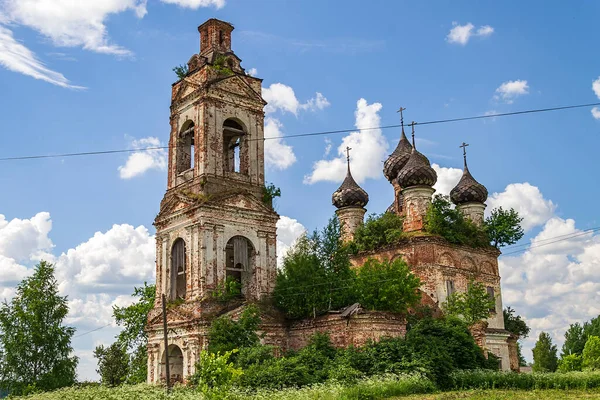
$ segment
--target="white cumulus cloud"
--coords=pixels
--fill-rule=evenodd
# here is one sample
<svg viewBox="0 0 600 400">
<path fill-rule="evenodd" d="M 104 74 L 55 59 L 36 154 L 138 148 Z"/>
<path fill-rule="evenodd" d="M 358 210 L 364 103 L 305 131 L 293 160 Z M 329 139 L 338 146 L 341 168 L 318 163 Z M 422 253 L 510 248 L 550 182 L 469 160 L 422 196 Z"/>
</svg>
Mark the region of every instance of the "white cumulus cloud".
<svg viewBox="0 0 600 400">
<path fill-rule="evenodd" d="M 167 153 L 161 144 L 160 140 L 155 137 L 149 137 L 131 141 L 131 146 L 135 149 L 141 151 L 136 151 L 130 154 L 125 164 L 118 167 L 119 174 L 121 179 L 129 179 L 143 174 L 149 170 L 154 169 L 161 170 L 165 170 L 167 166 Z"/>
<path fill-rule="evenodd" d="M 494 32 L 494 28 L 488 25 L 481 26 L 475 30 L 475 26 L 471 23 L 468 23 L 464 25 L 461 25 L 456 22 L 452 22 L 453 27 L 447 35 L 446 40 L 450 43 L 464 45 L 468 43 L 471 37 L 482 37 L 482 38 L 490 36 Z"/>
<path fill-rule="evenodd" d="M 255 68 L 251 68 L 247 70 L 246 73 L 251 76 L 256 77 L 258 74 L 258 70 Z"/>
<path fill-rule="evenodd" d="M 435 163 L 431 165 L 437 174 L 437 183 L 432 187 L 436 190 L 435 194 L 449 195 L 451 190 L 456 186 L 459 181 L 461 177 L 463 172 L 461 169 L 448 167 L 442 167 Z"/>
<path fill-rule="evenodd" d="M 277 261 L 279 268 L 282 265 L 284 257 L 299 237 L 306 232 L 306 228 L 295 219 L 285 216 L 281 216 L 277 223 Z"/>
<path fill-rule="evenodd" d="M 600 119 L 600 108 L 597 107 L 593 107 L 591 111 L 592 115 L 595 119 Z"/>
<path fill-rule="evenodd" d="M 525 231 L 530 231 L 533 227 L 542 225 L 553 216 L 556 206 L 551 200 L 545 199 L 538 187 L 526 183 L 513 183 L 508 185 L 502 193 L 494 193 L 487 199 L 488 210 L 501 206 L 505 209 L 514 208 L 523 219 L 522 225 Z"/>
<path fill-rule="evenodd" d="M 600 77 L 598 77 L 592 84 L 592 88 L 597 97 L 600 99 Z"/>
<path fill-rule="evenodd" d="M 311 184 L 321 181 L 329 181 L 338 182 L 344 179 L 346 172 L 346 146 L 352 149 L 350 154 L 352 174 L 356 181 L 360 183 L 369 178 L 377 179 L 382 176 L 382 161 L 387 157 L 388 144 L 380 128 L 380 117 L 379 112 L 383 106 L 379 103 L 368 104 L 366 100 L 361 98 L 357 103 L 355 114 L 355 128 L 366 130 L 352 132 L 343 139 L 337 150 L 337 157 L 332 159 L 321 159 L 314 163 L 312 172 L 304 177 L 304 183 Z"/>
<path fill-rule="evenodd" d="M 293 148 L 285 143 L 281 137 L 282 135 L 281 129 L 283 125 L 277 118 L 267 117 L 265 120 L 264 133 L 265 139 L 265 161 L 268 166 L 282 170 L 287 168 L 296 162 L 296 157 L 293 151 Z"/>
<path fill-rule="evenodd" d="M 572 323 L 585 321 L 600 315 L 600 236 L 583 232 L 575 227 L 575 220 L 553 217 L 545 223 L 541 232 L 531 240 L 531 248 L 520 254 L 509 254 L 511 249 L 506 249 L 507 256 L 501 257 L 499 265 L 503 283 L 503 303 L 516 309 L 517 313 L 525 316 L 528 324 L 532 329 L 530 336 L 524 343 L 526 349 L 525 356 L 531 360 L 531 349 L 541 331 L 549 332 L 560 349 L 564 339 L 564 333 Z"/>
<path fill-rule="evenodd" d="M 224 7 L 225 3 L 225 0 L 160 0 L 164 3 L 179 5 L 177 6 L 193 9 L 197 9 L 201 7 L 206 7 L 213 6 L 218 9 Z"/>
<path fill-rule="evenodd" d="M 331 105 L 324 95 L 319 92 L 316 93 L 314 98 L 309 99 L 304 103 L 300 103 L 292 87 L 281 83 L 273 83 L 267 88 L 262 88 L 262 95 L 264 99 L 268 103 L 264 110 L 268 114 L 276 112 L 276 111 L 287 112 L 297 115 L 299 110 L 303 110 L 314 111 L 321 110 Z"/>
<path fill-rule="evenodd" d="M 503 83 L 496 89 L 496 93 L 494 97 L 497 100 L 502 100 L 509 104 L 513 103 L 515 98 L 529 93 L 529 88 L 527 80 L 516 80 L 512 81 L 508 81 Z"/>
</svg>

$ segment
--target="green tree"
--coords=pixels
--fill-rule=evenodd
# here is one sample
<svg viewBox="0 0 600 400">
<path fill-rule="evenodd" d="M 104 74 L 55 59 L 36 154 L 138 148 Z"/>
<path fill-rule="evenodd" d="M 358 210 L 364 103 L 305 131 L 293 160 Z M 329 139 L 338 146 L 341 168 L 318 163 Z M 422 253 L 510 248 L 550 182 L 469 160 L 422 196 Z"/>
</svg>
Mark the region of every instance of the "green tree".
<svg viewBox="0 0 600 400">
<path fill-rule="evenodd" d="M 505 329 L 512 333 L 514 335 L 522 339 L 527 337 L 530 331 L 530 329 L 520 315 L 515 315 L 515 310 L 509 306 L 503 310 L 503 313 Z"/>
<path fill-rule="evenodd" d="M 562 359 L 571 354 L 580 355 L 582 354 L 586 341 L 586 336 L 584 332 L 584 328 L 580 323 L 575 323 L 570 325 L 569 329 L 565 332 L 565 340 L 562 347 L 561 355 Z"/>
<path fill-rule="evenodd" d="M 146 381 L 147 373 L 147 335 L 145 330 L 147 322 L 148 314 L 154 306 L 156 289 L 154 284 L 149 285 L 145 282 L 143 287 L 135 287 L 133 297 L 137 297 L 138 301 L 126 307 L 113 306 L 113 315 L 117 324 L 124 328 L 117 337 L 118 344 L 127 351 L 130 357 L 128 383 L 141 383 Z"/>
<path fill-rule="evenodd" d="M 485 287 L 481 282 L 470 281 L 466 292 L 457 292 L 450 295 L 442 305 L 442 308 L 447 315 L 457 317 L 469 325 L 471 325 L 479 321 L 486 319 L 490 316 L 490 312 L 495 308 L 496 299 L 489 296 Z"/>
<path fill-rule="evenodd" d="M 35 268 L 34 273 L 17 286 L 15 297 L 9 302 L 4 302 L 0 307 L 0 386 L 14 395 L 30 389 L 49 390 L 71 385 L 75 382 L 78 358 L 73 356 L 71 342 L 75 329 L 64 325 L 63 322 L 69 311 L 66 297 L 60 296 L 52 264 L 42 261 Z"/>
<path fill-rule="evenodd" d="M 485 230 L 480 228 L 468 219 L 456 208 L 455 209 L 447 196 L 435 195 L 425 217 L 425 230 L 429 233 L 442 236 L 451 243 L 466 245 L 474 247 L 483 247 L 489 245 L 489 240 Z"/>
<path fill-rule="evenodd" d="M 420 299 L 420 295 L 417 289 L 420 287 L 420 279 L 410 272 L 408 265 L 400 258 L 392 262 L 388 260 L 383 261 L 379 261 L 375 259 L 369 258 L 359 270 L 356 281 L 356 291 L 358 299 L 362 306 L 368 309 L 382 311 L 388 311 L 398 313 L 404 313 L 411 307 L 417 304 Z"/>
<path fill-rule="evenodd" d="M 188 74 L 189 70 L 188 65 L 178 65 L 172 69 L 175 73 L 180 81 L 182 79 Z"/>
<path fill-rule="evenodd" d="M 273 295 L 276 306 L 286 314 L 288 318 L 296 319 L 319 315 L 332 309 L 338 309 L 355 301 L 355 295 L 353 291 L 355 274 L 350 267 L 348 249 L 340 240 L 341 235 L 339 221 L 335 216 L 321 232 L 315 231 L 311 236 L 305 235 L 301 237 L 284 258 L 283 267 L 278 274 Z"/>
<path fill-rule="evenodd" d="M 126 350 L 119 342 L 116 342 L 107 347 L 101 345 L 96 347 L 94 351 L 94 357 L 98 359 L 98 367 L 97 371 L 101 378 L 102 383 L 108 386 L 117 386 L 123 384 L 127 378 L 129 367 L 129 357 Z"/>
<path fill-rule="evenodd" d="M 575 354 L 570 354 L 563 357 L 559 360 L 558 367 L 559 372 L 563 372 L 582 371 L 582 366 L 583 360 L 581 355 Z"/>
<path fill-rule="evenodd" d="M 213 321 L 209 329 L 208 334 L 209 343 L 207 350 L 212 353 L 217 353 L 224 354 L 229 351 L 258 345 L 260 340 L 257 331 L 261 321 L 259 309 L 256 305 L 249 305 L 244 310 L 237 321 L 232 320 L 230 317 L 224 316 L 218 318 Z"/>
<path fill-rule="evenodd" d="M 541 332 L 537 341 L 532 351 L 534 360 L 533 367 L 533 372 L 552 372 L 556 371 L 558 363 L 557 352 L 557 347 L 553 344 L 549 334 L 544 332 Z"/>
<path fill-rule="evenodd" d="M 517 355 L 519 362 L 519 366 L 525 367 L 526 365 L 527 367 L 527 362 L 524 357 L 521 343 L 518 340 L 516 344 L 517 346 Z"/>
<path fill-rule="evenodd" d="M 213 391 L 217 391 L 217 395 L 228 390 L 235 380 L 243 374 L 242 369 L 234 367 L 234 363 L 229 361 L 231 357 L 238 350 L 232 350 L 222 354 L 218 353 L 213 353 L 205 351 L 200 352 L 200 356 L 195 368 L 195 373 L 189 378 L 189 382 L 193 385 L 197 386 L 200 390 L 211 398 L 210 395 Z"/>
<path fill-rule="evenodd" d="M 589 336 L 586 342 L 583 352 L 583 368 L 587 370 L 600 370 L 600 337 L 596 336 Z"/>
<path fill-rule="evenodd" d="M 364 224 L 358 228 L 355 232 L 353 241 L 350 245 L 353 252 L 356 253 L 364 251 L 370 251 L 396 243 L 403 237 L 403 218 L 394 213 L 387 212 L 379 215 L 375 214 L 369 215 Z"/>
<path fill-rule="evenodd" d="M 512 208 L 509 210 L 505 210 L 501 207 L 492 210 L 490 216 L 486 218 L 484 226 L 490 241 L 492 245 L 498 249 L 504 246 L 514 244 L 523 237 L 524 233 L 521 223 L 524 220 L 519 215 L 517 211 Z"/>
</svg>

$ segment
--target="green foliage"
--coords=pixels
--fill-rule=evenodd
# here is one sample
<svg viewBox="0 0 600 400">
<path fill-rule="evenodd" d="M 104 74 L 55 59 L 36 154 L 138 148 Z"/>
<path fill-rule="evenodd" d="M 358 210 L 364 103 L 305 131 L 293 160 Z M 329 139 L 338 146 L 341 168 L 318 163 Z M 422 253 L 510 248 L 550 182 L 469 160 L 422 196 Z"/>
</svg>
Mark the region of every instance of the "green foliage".
<svg viewBox="0 0 600 400">
<path fill-rule="evenodd" d="M 425 230 L 430 233 L 441 236 L 451 243 L 465 245 L 473 247 L 482 247 L 489 246 L 489 240 L 485 231 L 474 224 L 461 213 L 457 208 L 453 208 L 448 196 L 435 195 L 425 217 Z"/>
<path fill-rule="evenodd" d="M 387 212 L 379 215 L 375 214 L 369 215 L 364 224 L 358 228 L 355 232 L 353 241 L 350 245 L 353 252 L 356 253 L 366 251 L 370 251 L 397 243 L 404 237 L 403 232 L 403 218 L 394 213 Z"/>
<path fill-rule="evenodd" d="M 259 337 L 256 332 L 261 321 L 259 309 L 256 305 L 251 304 L 244 309 L 237 322 L 226 316 L 220 317 L 214 320 L 209 328 L 208 335 L 209 342 L 207 350 L 212 353 L 217 353 L 224 354 L 228 352 L 246 347 L 252 347 L 259 344 Z"/>
<path fill-rule="evenodd" d="M 211 66 L 210 64 L 210 67 L 220 75 L 228 76 L 233 74 L 233 72 L 227 65 L 227 59 L 228 58 L 223 55 L 217 55 L 214 60 Z"/>
<path fill-rule="evenodd" d="M 226 303 L 234 299 L 241 297 L 242 293 L 241 291 L 242 287 L 240 282 L 234 278 L 229 276 L 223 281 L 219 282 L 216 288 L 212 293 L 212 297 L 216 300 L 220 302 Z"/>
<path fill-rule="evenodd" d="M 156 288 L 154 284 L 149 285 L 145 282 L 143 287 L 135 287 L 133 297 L 139 298 L 138 301 L 126 307 L 121 307 L 113 306 L 113 315 L 117 324 L 123 328 L 118 337 L 119 342 L 129 350 L 134 349 L 141 345 L 146 345 L 147 341 L 147 335 L 145 329 L 147 321 L 147 317 L 150 310 L 154 307 Z"/>
<path fill-rule="evenodd" d="M 76 375 L 77 357 L 72 356 L 71 340 L 75 331 L 72 327 L 63 326 L 63 322 L 69 311 L 67 298 L 58 295 L 58 285 L 54 275 L 54 266 L 42 260 L 35 268 L 33 275 L 24 279 L 17 287 L 15 297 L 9 302 L 5 301 L 0 307 L 0 389 L 4 389 L 14 394 L 19 394 L 39 390 L 51 390 L 74 384 Z"/>
<path fill-rule="evenodd" d="M 476 344 L 465 323 L 455 318 L 437 319 L 426 318 L 418 322 L 406 335 L 406 341 L 412 351 L 413 357 L 423 359 L 431 372 L 434 381 L 442 388 L 451 386 L 450 375 L 454 370 L 474 369 L 486 367 L 486 360 L 480 347 Z"/>
<path fill-rule="evenodd" d="M 565 390 L 570 389 L 591 389 L 600 387 L 600 372 L 580 372 L 558 373 L 521 373 L 477 370 L 470 371 L 456 371 L 452 373 L 451 378 L 453 382 L 453 389 L 458 390 L 487 389 L 534 390 L 559 389 Z M 536 396 L 530 398 L 547 398 L 541 393 Z"/>
<path fill-rule="evenodd" d="M 356 297 L 353 291 L 353 283 L 356 276 L 350 267 L 348 249 L 342 243 L 340 239 L 340 227 L 338 219 L 334 217 L 320 233 L 315 231 L 310 237 L 306 235 L 300 238 L 287 254 L 284 260 L 282 269 L 278 271 L 275 288 L 273 292 L 275 305 L 286 314 L 288 318 L 296 319 L 319 315 L 331 309 L 337 309 L 355 302 Z"/>
<path fill-rule="evenodd" d="M 129 361 L 127 383 L 133 384 L 145 382 L 147 378 L 147 340 L 146 327 L 148 314 L 155 304 L 155 299 L 156 289 L 154 284 L 148 285 L 145 281 L 143 287 L 134 287 L 134 291 L 132 296 L 138 298 L 136 302 L 126 307 L 121 307 L 113 306 L 113 315 L 117 324 L 124 328 L 117 337 L 117 341 L 121 347 L 127 351 L 129 355 Z"/>
<path fill-rule="evenodd" d="M 514 335 L 522 339 L 527 337 L 530 331 L 530 329 L 520 315 L 515 315 L 515 310 L 509 306 L 503 310 L 503 313 L 505 329 L 512 333 Z"/>
<path fill-rule="evenodd" d="M 185 65 L 179 65 L 175 67 L 172 69 L 175 73 L 180 81 L 182 79 L 189 73 L 188 65 L 184 64 Z"/>
<path fill-rule="evenodd" d="M 257 345 L 250 347 L 242 347 L 237 355 L 236 360 L 236 365 L 242 369 L 246 369 L 253 365 L 262 364 L 274 360 L 274 352 L 275 350 L 273 346 L 257 344 Z"/>
<path fill-rule="evenodd" d="M 269 184 L 264 186 L 262 190 L 263 190 L 263 197 L 262 199 L 263 203 L 272 208 L 273 208 L 273 200 L 278 197 L 281 197 L 281 190 L 280 188 L 275 186 L 273 183 L 269 183 Z"/>
<path fill-rule="evenodd" d="M 533 349 L 533 372 L 552 372 L 556 371 L 558 363 L 557 354 L 557 348 L 553 344 L 549 334 L 544 332 L 541 332 L 537 341 Z"/>
<path fill-rule="evenodd" d="M 229 361 L 231 356 L 237 352 L 237 348 L 223 354 L 204 351 L 200 352 L 199 359 L 195 366 L 195 373 L 189 377 L 189 383 L 199 388 L 200 391 L 213 398 L 220 391 L 227 391 L 233 384 L 243 373 L 241 369 L 234 366 L 233 362 Z"/>
<path fill-rule="evenodd" d="M 586 322 L 582 325 L 578 323 L 572 324 L 565 334 L 565 341 L 563 345 L 561 353 L 563 357 L 569 354 L 577 354 L 582 355 L 584 347 L 589 336 L 600 336 L 600 316 Z"/>
<path fill-rule="evenodd" d="M 600 337 L 596 336 L 589 336 L 586 342 L 583 352 L 583 363 L 582 365 L 585 370 L 600 370 Z"/>
<path fill-rule="evenodd" d="M 457 317 L 463 320 L 469 325 L 488 318 L 490 314 L 490 310 L 494 310 L 496 300 L 491 298 L 488 294 L 484 285 L 480 282 L 470 281 L 467 292 L 458 292 L 451 294 L 443 304 L 442 308 L 447 315 Z"/>
<path fill-rule="evenodd" d="M 564 373 L 569 372 L 578 371 L 582 371 L 583 365 L 583 359 L 581 355 L 575 354 L 570 354 L 562 357 L 558 364 L 558 372 Z"/>
<path fill-rule="evenodd" d="M 406 313 L 407 309 L 417 304 L 421 298 L 418 289 L 421 283 L 419 278 L 411 273 L 409 267 L 403 260 L 399 258 L 392 262 L 388 260 L 380 261 L 370 258 L 364 264 L 359 270 L 356 279 L 356 291 L 360 304 L 367 309 L 382 311 L 388 311 L 398 313 Z"/>
<path fill-rule="evenodd" d="M 521 343 L 517 341 L 516 345 L 517 347 L 517 355 L 519 362 L 519 366 L 523 367 L 528 365 L 527 362 L 524 357 L 522 352 L 523 352 Z"/>
<path fill-rule="evenodd" d="M 574 324 L 571 324 L 569 328 L 565 334 L 565 340 L 562 347 L 561 356 L 563 358 L 568 355 L 575 354 L 580 356 L 583 352 L 587 337 L 584 332 L 584 327 L 578 322 Z"/>
<path fill-rule="evenodd" d="M 488 357 L 485 364 L 485 369 L 494 370 L 499 370 L 501 366 L 500 365 L 500 358 L 498 357 L 494 354 L 490 352 L 488 352 Z"/>
<path fill-rule="evenodd" d="M 512 208 L 509 210 L 505 210 L 501 207 L 492 210 L 490 216 L 485 221 L 484 225 L 491 244 L 498 249 L 501 247 L 514 244 L 523 237 L 524 233 L 521 223 L 524 219 L 519 216 L 518 212 Z"/>
<path fill-rule="evenodd" d="M 94 351 L 94 357 L 98 359 L 98 367 L 97 371 L 101 378 L 102 383 L 109 386 L 117 386 L 125 382 L 129 371 L 129 358 L 127 352 L 120 343 L 116 342 L 106 348 L 102 345 L 96 347 Z"/>
</svg>

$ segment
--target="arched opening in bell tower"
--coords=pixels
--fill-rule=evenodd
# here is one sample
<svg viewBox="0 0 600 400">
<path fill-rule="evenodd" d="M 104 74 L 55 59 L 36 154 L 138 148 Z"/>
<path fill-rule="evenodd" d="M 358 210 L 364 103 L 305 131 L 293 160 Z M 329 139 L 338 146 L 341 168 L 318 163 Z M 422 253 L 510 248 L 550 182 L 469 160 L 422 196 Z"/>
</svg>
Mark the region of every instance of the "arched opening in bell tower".
<svg viewBox="0 0 600 400">
<path fill-rule="evenodd" d="M 168 350 L 169 360 L 169 369 L 170 381 L 171 383 L 178 382 L 183 382 L 183 354 L 181 350 L 177 345 L 172 344 L 169 345 L 167 350 L 163 352 L 161 359 L 161 367 L 160 376 L 162 381 L 166 381 L 166 355 Z"/>
<path fill-rule="evenodd" d="M 248 164 L 247 149 L 248 147 L 245 138 L 247 134 L 243 126 L 237 121 L 231 118 L 225 121 L 223 125 L 223 158 L 224 172 L 229 173 L 233 172 L 248 175 Z"/>
<path fill-rule="evenodd" d="M 228 287 L 239 291 L 239 295 L 243 297 L 247 296 L 253 273 L 255 260 L 255 250 L 250 240 L 242 236 L 233 236 L 227 243 L 225 249 L 226 255 L 225 276 Z"/>
<path fill-rule="evenodd" d="M 187 286 L 186 277 L 186 248 L 185 241 L 179 237 L 173 244 L 171 254 L 171 300 L 181 299 L 185 299 L 186 295 L 186 284 Z"/>
<path fill-rule="evenodd" d="M 187 120 L 183 125 L 177 137 L 176 148 L 177 159 L 176 166 L 176 174 L 182 174 L 194 168 L 194 147 L 195 143 L 194 138 L 195 125 L 191 120 Z"/>
</svg>

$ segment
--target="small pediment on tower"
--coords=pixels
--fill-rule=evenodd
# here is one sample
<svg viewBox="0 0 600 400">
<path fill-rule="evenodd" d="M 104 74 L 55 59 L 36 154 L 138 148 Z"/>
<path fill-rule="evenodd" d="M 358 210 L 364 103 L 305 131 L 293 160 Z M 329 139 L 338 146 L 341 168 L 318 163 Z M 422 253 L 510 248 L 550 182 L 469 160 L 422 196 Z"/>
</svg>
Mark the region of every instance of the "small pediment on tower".
<svg viewBox="0 0 600 400">
<path fill-rule="evenodd" d="M 266 102 L 262 98 L 260 94 L 253 89 L 243 76 L 237 75 L 232 75 L 227 77 L 218 79 L 211 83 L 211 91 L 222 91 L 245 97 L 249 98 L 266 105 Z"/>
<path fill-rule="evenodd" d="M 247 192 L 241 191 L 240 192 L 224 194 L 210 199 L 210 203 L 226 207 L 234 207 L 239 209 L 250 210 L 248 211 L 267 212 L 272 213 L 273 210 L 251 194 Z"/>
</svg>

